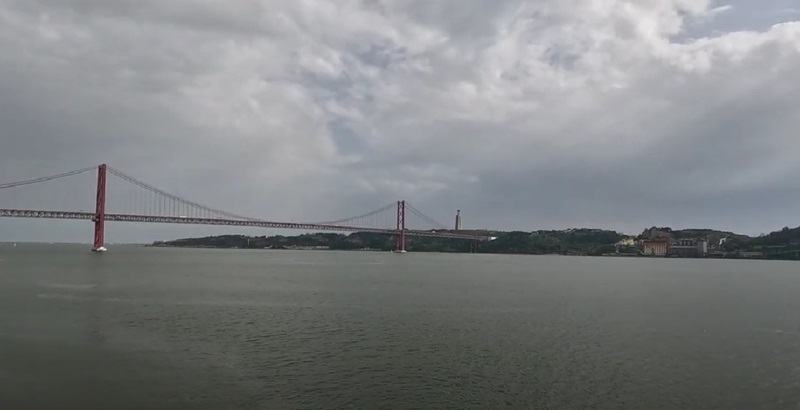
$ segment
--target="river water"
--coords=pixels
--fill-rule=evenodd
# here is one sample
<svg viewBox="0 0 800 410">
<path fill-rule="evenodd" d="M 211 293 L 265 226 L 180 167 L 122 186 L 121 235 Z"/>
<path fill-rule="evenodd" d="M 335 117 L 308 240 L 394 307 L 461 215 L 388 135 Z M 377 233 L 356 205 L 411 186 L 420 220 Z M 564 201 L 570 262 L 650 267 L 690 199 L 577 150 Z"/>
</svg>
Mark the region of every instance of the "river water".
<svg viewBox="0 0 800 410">
<path fill-rule="evenodd" d="M 442 409 L 800 409 L 800 264 L 788 262 L 630 259 L 542 256 L 509 256 L 324 252 L 161 249 L 119 246 L 97 255 L 80 246 L 0 244 L 0 409 L 402 409 L 419 408 Z"/>
</svg>

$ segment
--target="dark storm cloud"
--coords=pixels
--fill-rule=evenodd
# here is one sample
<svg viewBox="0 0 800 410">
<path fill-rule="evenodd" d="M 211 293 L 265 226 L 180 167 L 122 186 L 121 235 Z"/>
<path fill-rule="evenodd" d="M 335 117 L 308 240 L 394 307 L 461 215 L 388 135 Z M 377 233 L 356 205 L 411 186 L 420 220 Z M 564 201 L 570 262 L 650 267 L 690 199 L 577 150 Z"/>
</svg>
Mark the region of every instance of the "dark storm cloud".
<svg viewBox="0 0 800 410">
<path fill-rule="evenodd" d="M 795 180 L 799 97 L 800 27 L 794 16 L 783 3 L 764 9 L 762 2 L 737 0 L 728 8 L 721 2 L 679 0 L 626 2 L 627 8 L 584 1 L 501 2 L 263 1 L 180 1 L 0 0 L 0 181 L 16 180 L 106 162 L 143 180 L 190 199 L 235 212 L 272 219 L 326 220 L 366 211 L 405 198 L 445 223 L 461 207 L 468 227 L 523 229 L 595 226 L 634 231 L 656 224 L 729 228 L 753 233 L 800 223 L 794 215 L 800 186 Z M 0 221 L 0 239 L 84 238 L 86 227 L 79 224 L 49 224 Z M 111 230 L 112 240 L 140 240 L 206 233 L 204 229 L 132 226 Z"/>
</svg>

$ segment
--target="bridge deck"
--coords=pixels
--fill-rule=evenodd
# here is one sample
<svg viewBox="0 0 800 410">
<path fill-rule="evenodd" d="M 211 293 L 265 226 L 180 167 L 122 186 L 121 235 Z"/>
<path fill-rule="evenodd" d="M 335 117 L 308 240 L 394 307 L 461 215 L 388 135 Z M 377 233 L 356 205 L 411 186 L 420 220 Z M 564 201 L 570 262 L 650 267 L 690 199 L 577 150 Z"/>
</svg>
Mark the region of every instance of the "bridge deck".
<svg viewBox="0 0 800 410">
<path fill-rule="evenodd" d="M 362 232 L 386 234 L 392 235 L 399 234 L 397 229 L 388 229 L 306 223 L 282 222 L 255 220 L 218 219 L 206 218 L 138 215 L 132 214 L 105 214 L 105 221 L 149 223 L 231 226 L 300 230 L 311 231 Z M 96 214 L 89 212 L 57 211 L 13 209 L 0 209 L 0 217 L 21 218 L 82 220 L 93 220 Z M 483 241 L 492 240 L 487 236 L 418 230 L 410 230 L 406 229 L 405 236 L 427 237 Z"/>
</svg>

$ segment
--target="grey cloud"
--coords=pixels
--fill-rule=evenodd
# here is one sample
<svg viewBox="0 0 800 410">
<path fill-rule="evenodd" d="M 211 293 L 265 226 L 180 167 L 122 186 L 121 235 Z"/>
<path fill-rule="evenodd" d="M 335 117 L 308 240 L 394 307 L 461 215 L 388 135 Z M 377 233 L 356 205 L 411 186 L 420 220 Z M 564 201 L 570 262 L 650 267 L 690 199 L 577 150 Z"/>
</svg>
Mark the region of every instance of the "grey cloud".
<svg viewBox="0 0 800 410">
<path fill-rule="evenodd" d="M 279 220 L 328 220 L 361 213 L 404 198 L 443 222 L 449 222 L 455 209 L 462 209 L 468 227 L 525 229 L 597 226 L 634 232 L 650 225 L 710 226 L 756 233 L 799 223 L 794 214 L 798 198 L 796 151 L 800 87 L 795 74 L 800 68 L 800 22 L 772 28 L 772 24 L 793 18 L 759 15 L 761 1 L 737 0 L 731 10 L 706 21 L 691 16 L 722 4 L 697 2 L 687 14 L 684 1 L 647 1 L 627 15 L 618 8 L 592 9 L 592 2 L 522 1 L 362 2 L 222 1 L 178 2 L 0 0 L 0 181 L 22 179 L 105 162 L 173 193 L 232 212 Z M 82 224 L 0 220 L 0 239 L 84 239 L 88 229 Z M 110 240 L 148 240 L 224 231 L 185 227 L 121 226 L 109 231 Z"/>
</svg>

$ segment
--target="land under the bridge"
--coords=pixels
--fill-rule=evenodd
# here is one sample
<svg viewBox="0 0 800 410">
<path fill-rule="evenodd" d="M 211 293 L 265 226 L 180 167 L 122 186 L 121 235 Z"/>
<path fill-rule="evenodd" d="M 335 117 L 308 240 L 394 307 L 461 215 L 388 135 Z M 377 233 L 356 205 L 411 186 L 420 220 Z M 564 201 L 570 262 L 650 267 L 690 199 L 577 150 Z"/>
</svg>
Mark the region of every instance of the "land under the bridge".
<svg viewBox="0 0 800 410">
<path fill-rule="evenodd" d="M 646 229 L 639 235 L 627 235 L 614 231 L 598 229 L 573 229 L 557 231 L 511 232 L 481 232 L 498 238 L 494 241 L 482 242 L 478 248 L 478 253 L 511 254 L 550 254 L 595 256 L 608 255 L 638 255 L 635 242 L 639 240 L 665 240 L 671 243 L 689 239 L 709 241 L 709 256 L 736 258 L 798 259 L 800 255 L 800 227 L 793 229 L 786 228 L 769 234 L 756 237 L 709 229 L 697 229 L 677 230 L 653 227 Z M 259 236 L 227 235 L 154 242 L 151 246 L 210 248 L 356 250 L 391 251 L 394 247 L 394 239 L 386 234 L 356 233 L 347 235 L 334 233 L 316 233 L 293 236 Z M 470 241 L 438 238 L 407 237 L 406 249 L 411 252 L 455 252 L 470 253 L 472 245 Z"/>
</svg>

